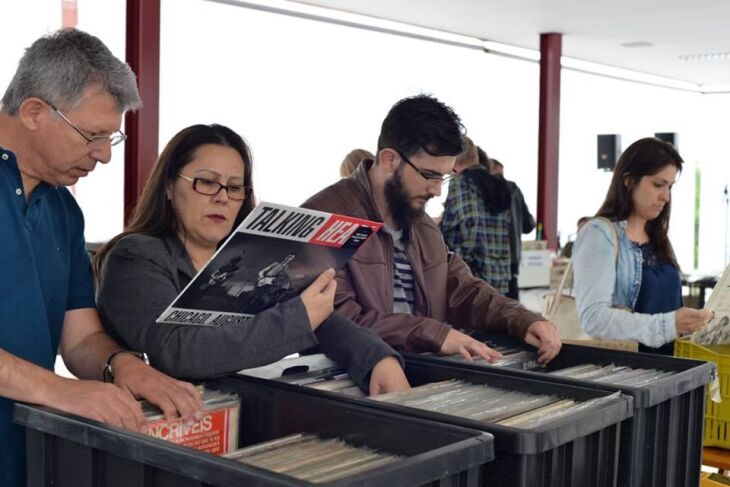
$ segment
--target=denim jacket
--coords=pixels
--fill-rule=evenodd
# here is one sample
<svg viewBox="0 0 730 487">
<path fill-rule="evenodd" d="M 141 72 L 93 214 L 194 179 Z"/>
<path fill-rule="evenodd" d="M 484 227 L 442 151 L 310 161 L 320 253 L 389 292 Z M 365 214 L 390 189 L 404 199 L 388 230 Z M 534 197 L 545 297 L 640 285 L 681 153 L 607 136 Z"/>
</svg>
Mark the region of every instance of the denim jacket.
<svg viewBox="0 0 730 487">
<path fill-rule="evenodd" d="M 586 224 L 579 234 L 575 242 L 572 255 L 576 303 L 581 324 L 585 332 L 596 338 L 637 341 L 651 347 L 658 347 L 677 338 L 675 312 L 646 314 L 632 312 L 638 297 L 642 280 L 642 265 L 643 261 L 641 249 L 632 244 L 626 234 L 626 221 L 613 222 L 619 241 L 618 262 L 615 262 L 615 241 L 607 222 L 601 219 L 593 219 Z"/>
</svg>

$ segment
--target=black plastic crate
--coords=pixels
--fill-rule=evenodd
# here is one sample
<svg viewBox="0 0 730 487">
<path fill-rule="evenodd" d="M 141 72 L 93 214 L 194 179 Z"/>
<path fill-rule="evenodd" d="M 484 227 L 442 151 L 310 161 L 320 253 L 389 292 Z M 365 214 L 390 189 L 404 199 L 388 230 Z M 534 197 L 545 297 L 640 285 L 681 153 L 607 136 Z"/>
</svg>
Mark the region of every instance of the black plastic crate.
<svg viewBox="0 0 730 487">
<path fill-rule="evenodd" d="M 496 456 L 494 461 L 484 465 L 482 477 L 485 485 L 525 487 L 605 487 L 617 485 L 620 423 L 631 416 L 633 409 L 631 397 L 623 396 L 608 399 L 606 403 L 538 427 L 533 429 L 522 429 L 455 417 L 450 415 L 344 395 L 291 384 L 283 381 L 240 375 L 238 380 L 259 386 L 262 391 L 285 390 L 304 396 L 335 397 L 344 403 L 366 405 L 372 409 L 397 413 L 409 418 L 417 417 L 489 432 L 494 435 Z M 407 363 L 406 376 L 413 386 L 452 379 L 460 379 L 474 383 L 539 394 L 555 394 L 583 401 L 609 395 L 614 391 L 559 384 L 547 381 L 508 376 L 496 371 L 476 370 L 429 364 Z"/>
<path fill-rule="evenodd" d="M 27 427 L 28 486 L 87 487 L 118 487 L 283 486 L 407 486 L 422 485 L 452 487 L 480 486 L 480 466 L 494 458 L 493 438 L 483 432 L 396 415 L 326 398 L 293 394 L 284 390 L 264 389 L 235 379 L 225 378 L 207 383 L 207 387 L 235 392 L 242 400 L 239 427 L 241 447 L 301 432 L 313 433 L 325 438 L 337 437 L 355 446 L 366 446 L 407 457 L 391 464 L 335 481 L 315 484 L 240 463 L 46 408 L 22 404 L 16 404 L 15 421 Z"/>
<path fill-rule="evenodd" d="M 714 370 L 714 364 L 654 354 L 640 353 L 564 344 L 560 353 L 546 368 L 538 370 L 524 370 L 515 368 L 491 366 L 483 362 L 476 363 L 460 362 L 434 355 L 406 355 L 406 363 L 430 363 L 461 367 L 470 370 L 497 370 L 508 375 L 533 378 L 577 386 L 616 390 L 633 397 L 634 415 L 622 424 L 621 449 L 619 464 L 619 485 L 641 487 L 699 486 L 704 420 L 705 388 Z M 549 375 L 547 372 L 587 363 L 605 365 L 611 364 L 678 372 L 641 387 L 611 385 L 607 383 Z M 473 337 L 484 342 L 525 350 L 534 350 L 534 348 L 509 336 L 473 331 Z"/>
</svg>

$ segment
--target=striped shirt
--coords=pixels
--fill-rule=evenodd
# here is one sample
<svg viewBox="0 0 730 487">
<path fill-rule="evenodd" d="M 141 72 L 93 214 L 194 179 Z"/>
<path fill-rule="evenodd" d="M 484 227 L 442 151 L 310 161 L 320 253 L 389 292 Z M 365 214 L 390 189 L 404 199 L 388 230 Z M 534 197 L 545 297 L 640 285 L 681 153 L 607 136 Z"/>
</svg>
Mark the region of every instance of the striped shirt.
<svg viewBox="0 0 730 487">
<path fill-rule="evenodd" d="M 405 248 L 402 241 L 402 231 L 394 231 L 384 227 L 385 230 L 392 236 L 394 244 L 393 295 L 393 313 L 414 314 L 414 278 L 411 265 L 405 252 Z"/>
</svg>

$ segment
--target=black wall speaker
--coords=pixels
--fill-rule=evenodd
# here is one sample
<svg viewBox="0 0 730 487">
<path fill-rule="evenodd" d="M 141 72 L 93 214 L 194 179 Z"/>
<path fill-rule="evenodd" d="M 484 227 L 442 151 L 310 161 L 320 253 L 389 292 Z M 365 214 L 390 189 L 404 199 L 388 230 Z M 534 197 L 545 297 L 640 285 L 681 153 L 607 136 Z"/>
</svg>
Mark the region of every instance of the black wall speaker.
<svg viewBox="0 0 730 487">
<path fill-rule="evenodd" d="M 620 155 L 621 149 L 621 136 L 617 134 L 599 134 L 597 137 L 597 167 L 606 171 L 611 171 L 613 170 Z"/>
<path fill-rule="evenodd" d="M 677 146 L 677 134 L 672 132 L 663 132 L 661 133 L 656 133 L 655 132 L 654 137 L 665 142 L 669 143 L 675 147 L 676 150 Z"/>
</svg>

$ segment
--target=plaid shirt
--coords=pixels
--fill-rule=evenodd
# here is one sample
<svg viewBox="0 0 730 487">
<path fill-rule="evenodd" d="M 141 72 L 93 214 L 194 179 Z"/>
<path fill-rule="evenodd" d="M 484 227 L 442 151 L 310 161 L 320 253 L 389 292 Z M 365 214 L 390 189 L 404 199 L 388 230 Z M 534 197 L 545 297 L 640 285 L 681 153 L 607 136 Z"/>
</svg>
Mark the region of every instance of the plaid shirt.
<svg viewBox="0 0 730 487">
<path fill-rule="evenodd" d="M 473 274 L 492 285 L 498 292 L 505 294 L 508 290 L 511 277 L 509 231 L 511 222 L 509 209 L 496 213 L 488 213 L 479 189 L 473 181 L 459 174 L 450 181 L 447 198 L 444 204 L 444 212 L 440 227 L 449 249 L 461 257 L 469 266 Z"/>
</svg>

